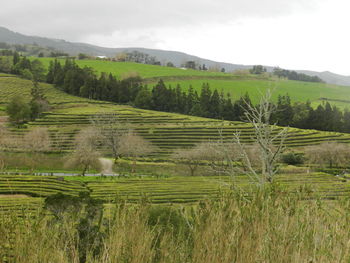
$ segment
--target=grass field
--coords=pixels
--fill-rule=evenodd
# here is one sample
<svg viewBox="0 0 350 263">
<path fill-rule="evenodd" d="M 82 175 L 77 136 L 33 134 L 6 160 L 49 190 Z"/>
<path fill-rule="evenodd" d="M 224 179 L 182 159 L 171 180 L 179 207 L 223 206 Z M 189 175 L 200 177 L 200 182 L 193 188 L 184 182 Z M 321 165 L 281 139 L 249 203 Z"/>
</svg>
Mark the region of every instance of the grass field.
<svg viewBox="0 0 350 263">
<path fill-rule="evenodd" d="M 196 76 L 215 76 L 228 77 L 231 75 L 219 72 L 208 72 L 195 70 L 174 68 L 170 67 L 166 67 L 153 65 L 147 65 L 138 63 L 126 62 L 116 62 L 97 60 L 74 60 L 80 67 L 91 67 L 95 69 L 97 73 L 105 72 L 110 73 L 120 78 L 123 74 L 131 72 L 138 72 L 142 78 L 167 77 L 172 76 L 189 76 L 187 77 Z M 50 61 L 55 60 L 52 58 L 37 58 L 43 62 L 44 66 L 48 67 Z M 65 59 L 59 59 L 63 65 L 64 63 Z"/>
<path fill-rule="evenodd" d="M 350 98 L 350 87 L 332 85 L 330 84 L 283 80 L 272 79 L 268 80 L 223 80 L 203 79 L 201 80 L 186 80 L 166 82 L 166 84 L 174 87 L 178 84 L 180 84 L 182 88 L 186 90 L 191 86 L 199 92 L 201 90 L 203 82 L 208 82 L 212 90 L 216 89 L 220 92 L 223 91 L 225 95 L 229 92 L 233 99 L 238 99 L 247 92 L 254 103 L 258 103 L 262 93 L 265 94 L 268 89 L 273 90 L 273 98 L 276 102 L 278 95 L 285 95 L 288 93 L 293 103 L 298 101 L 305 102 L 309 99 L 315 107 L 322 102 L 321 98 L 334 99 L 343 99 Z M 346 106 L 350 106 L 350 100 L 349 103 L 332 102 L 330 103 L 343 108 Z"/>
</svg>

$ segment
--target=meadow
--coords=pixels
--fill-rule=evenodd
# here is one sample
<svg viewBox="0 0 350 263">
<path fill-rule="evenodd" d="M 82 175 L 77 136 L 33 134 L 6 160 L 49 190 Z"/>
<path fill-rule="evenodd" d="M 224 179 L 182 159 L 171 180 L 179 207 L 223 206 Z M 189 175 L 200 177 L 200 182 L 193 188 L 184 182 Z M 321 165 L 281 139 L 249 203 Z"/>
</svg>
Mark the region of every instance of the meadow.
<svg viewBox="0 0 350 263">
<path fill-rule="evenodd" d="M 225 73 L 217 72 L 209 72 L 187 69 L 183 69 L 172 67 L 166 67 L 154 65 L 147 65 L 138 63 L 128 62 L 116 62 L 100 60 L 87 60 L 89 59 L 79 60 L 78 59 L 74 61 L 81 67 L 90 67 L 95 69 L 97 73 L 105 72 L 110 73 L 120 78 L 124 74 L 132 72 L 137 72 L 143 78 L 157 78 L 177 76 L 181 77 L 185 76 L 189 77 L 196 76 L 208 76 L 229 77 L 230 75 Z M 44 66 L 48 68 L 50 61 L 55 60 L 52 58 L 38 58 L 44 65 Z M 64 65 L 64 59 L 57 59 Z"/>
<path fill-rule="evenodd" d="M 325 101 L 325 98 L 332 100 L 341 100 L 350 97 L 350 88 L 345 86 L 340 86 L 323 83 L 317 83 L 275 79 L 247 80 L 224 80 L 203 79 L 199 80 L 183 80 L 167 82 L 165 83 L 174 87 L 178 84 L 187 91 L 190 86 L 198 92 L 201 90 L 203 83 L 209 83 L 209 85 L 212 90 L 216 89 L 225 94 L 229 93 L 234 100 L 236 100 L 245 95 L 247 91 L 253 103 L 258 103 L 262 94 L 265 94 L 268 89 L 273 91 L 273 100 L 277 102 L 278 95 L 284 95 L 288 94 L 293 102 L 306 102 L 308 99 L 315 107 Z M 346 107 L 350 107 L 350 103 L 335 102 L 331 101 L 331 105 L 337 105 L 343 109 Z"/>
</svg>

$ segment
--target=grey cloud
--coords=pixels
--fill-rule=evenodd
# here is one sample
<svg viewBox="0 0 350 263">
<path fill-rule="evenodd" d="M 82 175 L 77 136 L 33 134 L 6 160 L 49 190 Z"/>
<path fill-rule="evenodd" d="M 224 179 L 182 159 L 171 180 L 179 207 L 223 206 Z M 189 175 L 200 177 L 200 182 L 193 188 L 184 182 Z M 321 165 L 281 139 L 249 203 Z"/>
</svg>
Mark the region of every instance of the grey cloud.
<svg viewBox="0 0 350 263">
<path fill-rule="evenodd" d="M 32 0 L 23 5 L 23 0 L 13 0 L 0 8 L 0 25 L 5 26 L 17 31 L 33 35 L 56 37 L 76 41 L 83 39 L 92 34 L 108 35 L 115 31 L 126 32 L 135 30 L 163 28 L 175 28 L 210 23 L 229 23 L 245 17 L 274 17 L 292 13 L 296 10 L 311 10 L 318 3 L 323 0 L 225 0 L 133 0 L 126 1 L 116 0 L 101 0 L 97 1 L 87 0 L 45 0 Z"/>
</svg>

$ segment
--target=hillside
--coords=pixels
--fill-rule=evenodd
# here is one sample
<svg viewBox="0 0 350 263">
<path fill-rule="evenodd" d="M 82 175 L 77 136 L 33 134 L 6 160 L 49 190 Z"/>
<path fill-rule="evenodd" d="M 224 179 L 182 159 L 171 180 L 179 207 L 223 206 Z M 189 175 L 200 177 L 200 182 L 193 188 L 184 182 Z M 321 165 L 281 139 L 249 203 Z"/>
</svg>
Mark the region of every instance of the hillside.
<svg viewBox="0 0 350 263">
<path fill-rule="evenodd" d="M 71 55 L 78 55 L 79 53 L 83 53 L 95 56 L 103 55 L 109 57 L 114 57 L 117 53 L 137 51 L 149 54 L 149 55 L 154 56 L 161 62 L 165 64 L 170 61 L 176 66 L 179 67 L 185 62 L 190 60 L 196 62 L 201 65 L 204 64 L 209 68 L 210 67 L 225 68 L 226 72 L 230 72 L 239 69 L 248 69 L 253 67 L 250 65 L 245 65 L 220 62 L 206 59 L 176 51 L 171 51 L 152 49 L 134 47 L 114 48 L 106 48 L 83 43 L 74 43 L 63 40 L 34 36 L 29 36 L 14 32 L 4 27 L 0 27 L 0 42 L 3 42 L 11 44 L 27 44 L 31 45 L 35 43 L 40 46 L 52 48 L 61 51 L 66 52 Z M 295 70 L 298 72 L 304 73 L 313 76 L 318 76 L 328 83 L 339 85 L 350 85 L 350 76 L 344 76 L 330 72 L 319 72 L 308 70 Z M 270 71 L 272 71 L 273 67 L 269 66 L 264 66 Z"/>
<path fill-rule="evenodd" d="M 74 43 L 63 40 L 34 36 L 28 36 L 15 32 L 3 27 L 0 27 L 0 42 L 3 42 L 11 44 L 31 44 L 35 43 L 44 47 L 52 47 L 58 50 L 66 52 L 71 55 L 78 55 L 79 53 L 83 53 L 96 56 L 101 55 L 113 57 L 118 53 L 133 51 L 143 52 L 155 57 L 160 61 L 165 63 L 169 61 L 173 62 L 178 67 L 183 63 L 189 60 L 193 60 L 201 64 L 205 64 L 209 67 L 223 67 L 228 71 L 232 71 L 237 69 L 250 68 L 252 66 L 241 65 L 214 61 L 197 57 L 192 55 L 186 54 L 182 52 L 151 49 L 150 49 L 136 47 L 112 48 L 101 47 L 83 43 Z"/>
<path fill-rule="evenodd" d="M 63 150 L 68 151 L 72 150 L 73 146 L 74 135 L 81 129 L 90 125 L 90 119 L 97 114 L 112 113 L 117 114 L 120 120 L 128 122 L 134 130 L 157 147 L 158 149 L 153 156 L 159 158 L 170 155 L 175 149 L 192 147 L 197 143 L 204 141 L 219 139 L 219 128 L 225 140 L 229 140 L 233 138 L 233 133 L 238 131 L 241 132 L 242 140 L 248 143 L 252 142 L 253 129 L 250 124 L 241 122 L 233 122 L 217 120 L 178 114 L 138 109 L 129 106 L 119 105 L 74 97 L 59 91 L 50 85 L 41 84 L 50 102 L 53 107 L 52 111 L 47 113 L 41 118 L 29 123 L 27 129 L 14 129 L 13 132 L 18 135 L 27 132 L 35 127 L 47 127 L 52 135 L 56 133 L 61 134 L 64 138 Z M 290 132 L 287 140 L 286 145 L 290 147 L 303 146 L 315 144 L 326 141 L 350 142 L 350 135 L 346 134 L 331 132 L 323 132 L 312 130 L 305 130 L 290 128 Z M 8 95 L 0 97 L 0 105 L 2 105 L 2 109 L 12 95 L 18 93 L 24 94 L 27 101 L 30 97 L 25 95 L 30 93 L 31 82 L 11 75 L 0 75 L 0 93 Z"/>
<path fill-rule="evenodd" d="M 106 72 L 111 73 L 119 78 L 131 72 L 137 72 L 145 81 L 151 85 L 156 83 L 161 77 L 166 84 L 175 87 L 178 83 L 185 91 L 191 86 L 198 91 L 201 89 L 203 83 L 209 83 L 212 90 L 216 89 L 221 92 L 222 90 L 225 94 L 230 93 L 233 99 L 237 99 L 242 95 L 248 92 L 253 102 L 257 103 L 261 93 L 263 93 L 268 89 L 274 90 L 274 99 L 276 100 L 279 95 L 289 94 L 293 102 L 304 102 L 308 99 L 316 107 L 326 99 L 328 99 L 332 105 L 336 105 L 342 109 L 350 108 L 350 101 L 346 101 L 350 96 L 350 87 L 329 84 L 325 83 L 307 82 L 287 80 L 279 79 L 271 76 L 246 74 L 245 75 L 184 69 L 134 63 L 126 62 L 116 62 L 97 60 L 75 60 L 80 67 L 92 67 L 97 73 Z M 52 58 L 38 58 L 47 68 Z M 65 61 L 61 59 L 62 65 Z"/>
</svg>

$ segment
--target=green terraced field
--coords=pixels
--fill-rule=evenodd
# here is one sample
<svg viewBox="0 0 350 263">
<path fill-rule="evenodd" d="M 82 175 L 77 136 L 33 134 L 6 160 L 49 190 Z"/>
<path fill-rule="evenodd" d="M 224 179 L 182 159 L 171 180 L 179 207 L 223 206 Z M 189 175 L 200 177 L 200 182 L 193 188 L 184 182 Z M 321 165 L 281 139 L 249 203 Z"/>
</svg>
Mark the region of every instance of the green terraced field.
<svg viewBox="0 0 350 263">
<path fill-rule="evenodd" d="M 13 75 L 6 75 L 4 76 L 0 76 L 0 105 L 7 104 L 13 97 L 18 95 L 23 96 L 25 100 L 30 101 L 30 92 L 33 85 L 31 81 L 19 78 Z M 69 95 L 64 92 L 59 90 L 48 84 L 40 83 L 40 87 L 42 87 L 47 98 L 50 104 L 78 103 L 90 102 L 88 101 L 90 100 L 82 98 Z"/>
<path fill-rule="evenodd" d="M 122 199 L 132 203 L 137 202 L 143 199 L 155 204 L 165 203 L 169 204 L 174 203 L 195 203 L 208 198 L 217 198 L 219 194 L 228 190 L 234 181 L 236 187 L 247 189 L 252 185 L 246 176 L 240 175 L 233 178 L 225 176 L 209 176 L 187 177 L 182 176 L 165 178 L 143 177 L 118 178 L 102 177 L 65 177 L 64 179 L 55 177 L 27 176 L 0 176 L 0 210 L 5 211 L 13 209 L 20 210 L 26 207 L 33 210 L 42 204 L 43 198 L 58 192 L 77 196 L 81 191 L 89 191 L 93 198 L 102 200 L 106 203 L 110 203 L 116 200 Z M 350 192 L 350 185 L 348 181 L 334 176 L 323 173 L 311 173 L 309 174 L 278 174 L 276 177 L 277 182 L 293 191 L 303 186 L 308 186 L 318 196 L 325 198 L 331 198 L 343 196 L 348 196 Z M 22 195 L 24 194 L 28 196 L 11 197 L 11 194 Z M 1 196 L 6 194 L 5 198 Z"/>
<path fill-rule="evenodd" d="M 0 197 L 0 215 L 3 214 L 10 214 L 20 216 L 29 216 L 29 212 L 34 214 L 39 210 L 37 209 L 43 206 L 44 199 L 43 198 L 35 197 L 15 196 L 11 197 L 10 195 L 6 196 Z"/>
<path fill-rule="evenodd" d="M 236 187 L 248 189 L 251 184 L 247 176 L 240 175 L 233 179 L 229 177 L 210 176 L 206 177 L 173 177 L 160 179 L 150 178 L 142 178 L 128 179 L 122 178 L 114 180 L 104 180 L 88 181 L 87 185 L 91 192 L 93 197 L 107 201 L 114 200 L 115 196 L 134 202 L 146 197 L 153 203 L 191 203 L 208 198 L 216 198 L 220 192 L 225 192 L 234 182 Z M 283 174 L 277 175 L 276 180 L 282 185 L 292 190 L 296 189 L 302 186 L 307 186 L 312 187 L 313 191 L 322 197 L 326 198 L 330 198 L 342 196 L 348 196 L 350 191 L 350 184 L 334 176 L 322 173 L 313 173 L 309 174 Z"/>
<path fill-rule="evenodd" d="M 242 141 L 249 143 L 253 142 L 252 137 L 254 133 L 251 125 L 243 122 L 230 122 L 176 114 L 142 110 L 126 106 L 101 105 L 96 105 L 88 106 L 89 112 L 85 114 L 82 114 L 84 107 L 78 107 L 61 109 L 54 113 L 49 114 L 28 124 L 31 127 L 44 126 L 49 128 L 52 134 L 59 131 L 65 138 L 64 150 L 71 150 L 73 146 L 74 135 L 82 128 L 88 126 L 95 113 L 107 112 L 117 114 L 120 120 L 130 123 L 130 126 L 139 134 L 157 146 L 158 150 L 153 156 L 169 156 L 176 148 L 188 148 L 193 146 L 198 143 L 209 140 L 214 141 L 220 139 L 220 132 L 224 139 L 228 141 L 233 139 L 233 133 L 240 132 Z M 337 133 L 333 132 L 324 132 L 312 130 L 303 130 L 294 128 L 290 128 L 286 145 L 292 147 L 311 145 L 327 141 L 350 142 L 350 134 Z M 24 131 L 14 129 L 15 133 L 20 134 Z"/>
<path fill-rule="evenodd" d="M 55 135 L 59 134 L 62 138 L 60 140 L 64 151 L 68 151 L 72 149 L 75 134 L 81 129 L 88 126 L 91 120 L 96 114 L 109 113 L 115 114 L 119 117 L 120 121 L 129 122 L 132 128 L 145 138 L 157 146 L 158 151 L 154 153 L 153 157 L 160 157 L 169 156 L 175 149 L 192 147 L 197 143 L 204 141 L 219 139 L 219 129 L 226 140 L 232 139 L 235 132 L 241 132 L 242 140 L 248 143 L 252 141 L 253 130 L 249 124 L 241 122 L 231 122 L 177 114 L 138 109 L 128 106 L 89 100 L 68 95 L 50 85 L 42 84 L 46 95 L 53 107 L 52 111 L 46 114 L 41 118 L 35 120 L 27 125 L 27 129 L 12 129 L 13 134 L 20 135 L 35 127 L 41 126 L 48 128 L 52 136 L 53 144 L 57 146 L 59 144 Z M 326 141 L 333 141 L 350 142 L 350 135 L 346 134 L 295 129 L 291 128 L 289 136 L 286 144 L 290 147 L 311 145 Z M 0 101 L 4 105 L 15 94 L 23 94 L 28 100 L 32 83 L 30 81 L 21 79 L 13 76 L 11 77 L 0 77 L 0 91 L 2 95 Z"/>
<path fill-rule="evenodd" d="M 86 191 L 84 184 L 78 181 L 71 181 L 67 182 L 61 178 L 56 177 L 40 176 L 15 176 L 11 175 L 7 176 L 1 175 L 0 178 L 0 195 L 22 194 L 34 197 L 46 197 L 53 194 L 60 192 L 68 194 L 77 196 L 80 192 Z"/>
</svg>

